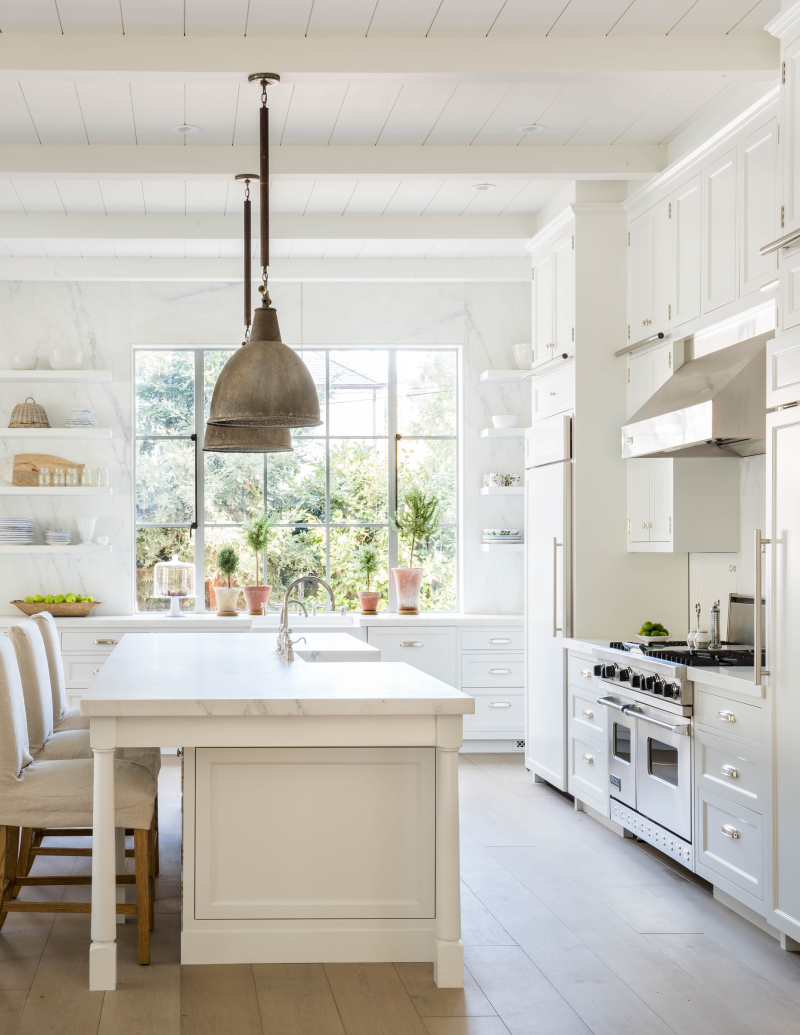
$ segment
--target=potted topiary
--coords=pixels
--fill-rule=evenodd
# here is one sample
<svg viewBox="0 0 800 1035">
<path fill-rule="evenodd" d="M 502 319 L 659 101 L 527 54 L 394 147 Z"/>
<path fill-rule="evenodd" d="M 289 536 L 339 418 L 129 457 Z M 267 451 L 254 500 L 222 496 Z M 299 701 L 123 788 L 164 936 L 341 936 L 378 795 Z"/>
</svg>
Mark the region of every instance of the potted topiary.
<svg viewBox="0 0 800 1035">
<path fill-rule="evenodd" d="M 363 545 L 357 553 L 357 563 L 359 572 L 366 579 L 366 591 L 357 591 L 362 614 L 376 614 L 380 597 L 380 593 L 376 591 L 370 591 L 370 581 L 379 569 L 380 563 L 379 552 L 372 542 Z"/>
<path fill-rule="evenodd" d="M 254 552 L 256 567 L 256 584 L 252 586 L 244 586 L 243 590 L 249 613 L 254 616 L 262 613 L 262 606 L 268 603 L 271 591 L 271 585 L 261 585 L 259 578 L 259 561 L 261 556 L 265 554 L 268 545 L 270 533 L 277 523 L 277 517 L 264 510 L 245 524 L 243 530 L 243 535 L 246 545 Z"/>
<path fill-rule="evenodd" d="M 402 511 L 396 512 L 393 519 L 393 525 L 403 538 L 410 538 L 409 567 L 392 568 L 397 594 L 397 614 L 415 615 L 419 613 L 419 595 L 424 572 L 423 568 L 414 567 L 414 554 L 415 548 L 437 532 L 439 527 L 439 498 L 433 493 L 429 494 L 418 488 L 413 488 L 404 495 Z"/>
<path fill-rule="evenodd" d="M 231 578 L 239 568 L 239 556 L 231 545 L 225 545 L 217 552 L 216 567 L 222 575 L 227 577 L 228 587 L 219 586 L 215 588 L 215 592 L 218 610 L 217 614 L 221 616 L 236 616 L 236 609 L 239 596 L 241 591 L 239 587 L 231 587 Z"/>
</svg>

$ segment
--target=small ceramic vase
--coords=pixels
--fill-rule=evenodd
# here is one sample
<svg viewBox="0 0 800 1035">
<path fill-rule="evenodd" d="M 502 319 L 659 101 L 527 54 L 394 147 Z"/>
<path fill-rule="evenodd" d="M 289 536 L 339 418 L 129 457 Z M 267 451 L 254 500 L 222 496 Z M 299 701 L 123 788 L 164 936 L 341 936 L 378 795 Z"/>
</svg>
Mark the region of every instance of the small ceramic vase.
<svg viewBox="0 0 800 1035">
<path fill-rule="evenodd" d="M 249 615 L 260 615 L 263 613 L 262 606 L 268 604 L 271 591 L 271 585 L 260 585 L 256 586 L 244 586 L 243 590 Z"/>
<path fill-rule="evenodd" d="M 392 568 L 397 592 L 397 614 L 419 615 L 419 596 L 424 572 L 423 568 Z"/>
<path fill-rule="evenodd" d="M 221 616 L 236 616 L 238 599 L 241 591 L 241 587 L 215 586 L 215 592 L 217 607 L 217 614 Z"/>
<path fill-rule="evenodd" d="M 377 609 L 380 599 L 380 593 L 373 591 L 358 591 L 358 598 L 362 614 L 372 615 L 377 613 Z"/>
</svg>

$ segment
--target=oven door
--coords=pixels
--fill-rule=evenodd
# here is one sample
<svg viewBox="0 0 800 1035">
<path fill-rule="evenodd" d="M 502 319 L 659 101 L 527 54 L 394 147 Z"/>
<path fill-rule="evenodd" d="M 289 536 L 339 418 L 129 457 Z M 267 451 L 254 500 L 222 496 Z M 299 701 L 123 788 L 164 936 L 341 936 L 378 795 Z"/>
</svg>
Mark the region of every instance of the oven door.
<svg viewBox="0 0 800 1035">
<path fill-rule="evenodd" d="M 626 713 L 623 709 L 632 706 L 633 701 L 614 695 L 609 695 L 599 700 L 608 708 L 608 721 L 609 795 L 636 810 L 637 807 L 636 776 L 637 732 L 637 720 Z"/>
<path fill-rule="evenodd" d="M 691 811 L 692 789 L 690 724 L 685 720 L 672 723 L 675 717 L 667 713 L 654 714 L 656 709 L 641 710 L 636 708 L 636 722 L 638 727 L 636 765 L 637 795 L 637 811 L 686 840 L 691 841 Z"/>
</svg>

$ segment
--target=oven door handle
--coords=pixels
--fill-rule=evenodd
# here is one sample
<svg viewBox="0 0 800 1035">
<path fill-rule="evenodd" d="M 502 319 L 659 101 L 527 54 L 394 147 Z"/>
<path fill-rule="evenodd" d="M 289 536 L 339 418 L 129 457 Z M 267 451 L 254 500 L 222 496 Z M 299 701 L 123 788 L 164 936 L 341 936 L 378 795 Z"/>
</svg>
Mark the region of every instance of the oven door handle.
<svg viewBox="0 0 800 1035">
<path fill-rule="evenodd" d="M 641 720 L 650 723 L 659 727 L 668 729 L 675 733 L 688 736 L 690 731 L 690 724 L 672 724 L 650 716 L 637 710 L 631 706 L 627 713 L 635 716 Z"/>
<path fill-rule="evenodd" d="M 624 714 L 634 707 L 632 704 L 627 704 L 623 705 L 614 700 L 612 697 L 603 697 L 598 699 L 598 704 L 603 704 L 618 710 Z"/>
</svg>

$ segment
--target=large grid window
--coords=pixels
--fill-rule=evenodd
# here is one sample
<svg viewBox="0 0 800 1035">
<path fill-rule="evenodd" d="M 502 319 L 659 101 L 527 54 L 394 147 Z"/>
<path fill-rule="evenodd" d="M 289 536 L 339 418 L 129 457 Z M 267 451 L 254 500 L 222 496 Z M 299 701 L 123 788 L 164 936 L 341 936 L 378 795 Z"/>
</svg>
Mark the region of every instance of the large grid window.
<svg viewBox="0 0 800 1035">
<path fill-rule="evenodd" d="M 278 521 L 259 566 L 277 604 L 286 586 L 300 574 L 317 574 L 331 583 L 339 607 L 358 608 L 357 590 L 365 588 L 357 569 L 356 550 L 367 541 L 378 546 L 384 563 L 374 582 L 385 607 L 394 608 L 394 588 L 389 576 L 390 567 L 410 565 L 409 543 L 400 537 L 390 522 L 397 502 L 412 485 L 435 491 L 441 500 L 441 529 L 413 559 L 426 570 L 420 605 L 426 610 L 454 610 L 457 604 L 458 478 L 458 353 L 454 348 L 316 348 L 302 352 L 319 391 L 322 426 L 294 431 L 292 454 L 219 454 L 202 452 L 204 428 L 213 389 L 231 349 L 135 349 L 135 434 L 136 610 L 165 610 L 170 602 L 152 598 L 153 564 L 174 554 L 197 565 L 198 597 L 181 603 L 185 611 L 213 609 L 213 586 L 227 584 L 216 569 L 216 555 L 223 544 L 232 544 L 240 555 L 240 567 L 231 585 L 256 584 L 256 559 L 243 542 L 242 525 L 265 506 Z M 298 588 L 322 609 L 326 599 L 317 583 Z"/>
</svg>

